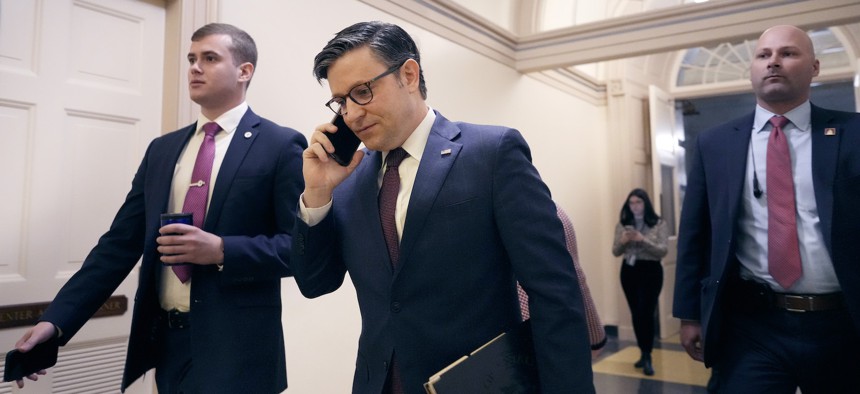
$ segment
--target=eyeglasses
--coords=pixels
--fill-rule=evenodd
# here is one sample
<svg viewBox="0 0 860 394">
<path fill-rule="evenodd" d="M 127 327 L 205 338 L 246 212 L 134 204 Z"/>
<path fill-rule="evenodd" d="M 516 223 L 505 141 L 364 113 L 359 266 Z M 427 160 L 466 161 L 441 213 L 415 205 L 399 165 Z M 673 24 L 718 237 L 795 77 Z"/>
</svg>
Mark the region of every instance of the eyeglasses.
<svg viewBox="0 0 860 394">
<path fill-rule="evenodd" d="M 398 70 L 405 62 L 405 61 L 398 65 L 391 67 L 381 74 L 364 83 L 358 85 L 354 87 L 348 92 L 347 96 L 336 96 L 329 100 L 325 105 L 337 115 L 343 115 L 346 104 L 346 97 L 348 97 L 355 103 L 359 105 L 365 105 L 371 102 L 373 98 L 373 92 L 371 88 L 371 84 L 380 79 Z"/>
</svg>

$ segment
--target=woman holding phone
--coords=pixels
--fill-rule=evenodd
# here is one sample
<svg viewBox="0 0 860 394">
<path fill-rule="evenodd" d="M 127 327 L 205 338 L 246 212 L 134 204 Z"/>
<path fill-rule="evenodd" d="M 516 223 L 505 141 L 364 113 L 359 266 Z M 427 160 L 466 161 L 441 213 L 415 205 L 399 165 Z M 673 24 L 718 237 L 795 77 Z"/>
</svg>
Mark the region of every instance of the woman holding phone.
<svg viewBox="0 0 860 394">
<path fill-rule="evenodd" d="M 638 188 L 630 192 L 621 209 L 619 222 L 616 227 L 612 251 L 615 256 L 623 256 L 620 279 L 631 313 L 633 326 L 638 346 L 641 352 L 641 357 L 633 366 L 643 369 L 644 374 L 650 376 L 655 374 L 651 357 L 655 334 L 655 315 L 658 299 L 663 283 L 663 271 L 660 260 L 667 254 L 668 229 L 665 223 L 656 213 L 647 192 Z"/>
</svg>

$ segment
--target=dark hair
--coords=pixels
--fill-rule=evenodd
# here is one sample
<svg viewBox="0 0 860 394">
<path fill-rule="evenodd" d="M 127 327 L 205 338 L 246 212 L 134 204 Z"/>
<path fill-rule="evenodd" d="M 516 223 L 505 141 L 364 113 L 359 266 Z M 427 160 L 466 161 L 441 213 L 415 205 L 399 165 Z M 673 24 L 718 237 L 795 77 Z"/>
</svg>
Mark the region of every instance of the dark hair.
<svg viewBox="0 0 860 394">
<path fill-rule="evenodd" d="M 422 69 L 420 65 L 420 56 L 418 48 L 408 33 L 398 26 L 393 24 L 377 21 L 356 23 L 338 32 L 315 57 L 313 72 L 318 82 L 327 78 L 327 72 L 332 63 L 351 50 L 366 46 L 370 48 L 373 54 L 388 67 L 393 67 L 402 64 L 409 59 L 414 59 L 419 65 L 419 89 L 423 99 L 427 99 L 427 91 Z"/>
<path fill-rule="evenodd" d="M 206 37 L 213 35 L 228 35 L 231 39 L 232 45 L 228 48 L 234 60 L 234 65 L 238 66 L 243 63 L 251 63 L 256 70 L 257 56 L 257 50 L 255 42 L 251 36 L 243 30 L 229 24 L 219 23 L 211 23 L 201 27 L 194 32 L 190 41 L 199 41 Z M 251 83 L 249 79 L 246 88 Z"/>
<path fill-rule="evenodd" d="M 640 188 L 636 188 L 629 193 L 622 206 L 620 213 L 620 221 L 622 225 L 634 225 L 634 221 L 635 221 L 633 213 L 629 207 L 629 199 L 634 196 L 643 200 L 644 204 L 644 221 L 647 226 L 652 227 L 654 226 L 659 222 L 660 218 L 656 213 L 654 209 L 651 201 L 646 191 Z"/>
</svg>

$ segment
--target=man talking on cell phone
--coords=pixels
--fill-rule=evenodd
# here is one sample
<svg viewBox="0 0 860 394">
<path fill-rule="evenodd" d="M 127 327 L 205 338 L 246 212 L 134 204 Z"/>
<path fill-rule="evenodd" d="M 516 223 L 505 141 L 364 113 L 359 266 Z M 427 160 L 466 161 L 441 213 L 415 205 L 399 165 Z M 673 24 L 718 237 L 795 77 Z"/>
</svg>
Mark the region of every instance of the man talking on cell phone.
<svg viewBox="0 0 860 394">
<path fill-rule="evenodd" d="M 300 206 L 301 216 L 294 233 L 291 262 L 299 288 L 306 297 L 322 296 L 339 288 L 347 272 L 354 283 L 363 320 L 352 392 L 357 393 L 424 393 L 423 383 L 433 374 L 521 321 L 515 277 L 528 294 L 541 393 L 594 393 L 588 335 L 582 299 L 570 254 L 566 249 L 563 229 L 548 189 L 531 162 L 530 151 L 521 134 L 515 129 L 450 121 L 426 105 L 427 94 L 419 52 L 412 38 L 401 27 L 380 21 L 353 24 L 335 35 L 315 58 L 314 73 L 319 80 L 327 79 L 333 98 L 326 104 L 343 118 L 368 149 L 357 152 L 347 167 L 339 165 L 327 155 L 334 149 L 325 132 L 342 132 L 329 123 L 318 126 L 304 155 L 305 188 Z"/>
</svg>

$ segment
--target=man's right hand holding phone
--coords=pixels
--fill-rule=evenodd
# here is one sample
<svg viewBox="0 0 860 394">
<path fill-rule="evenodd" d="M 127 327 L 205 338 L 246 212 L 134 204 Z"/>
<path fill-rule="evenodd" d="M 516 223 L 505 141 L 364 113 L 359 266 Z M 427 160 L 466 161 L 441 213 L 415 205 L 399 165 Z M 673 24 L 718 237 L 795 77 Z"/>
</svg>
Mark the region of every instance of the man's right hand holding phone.
<svg viewBox="0 0 860 394">
<path fill-rule="evenodd" d="M 348 166 L 342 166 L 329 156 L 329 152 L 334 152 L 334 146 L 324 132 L 335 133 L 339 131 L 333 123 L 325 123 L 317 127 L 312 136 L 308 147 L 303 154 L 303 173 L 305 184 L 305 188 L 302 199 L 307 208 L 318 208 L 331 201 L 333 189 L 349 176 L 355 169 L 364 157 L 364 152 L 360 150 L 354 155 Z M 351 130 L 342 130 L 347 133 Z"/>
</svg>

